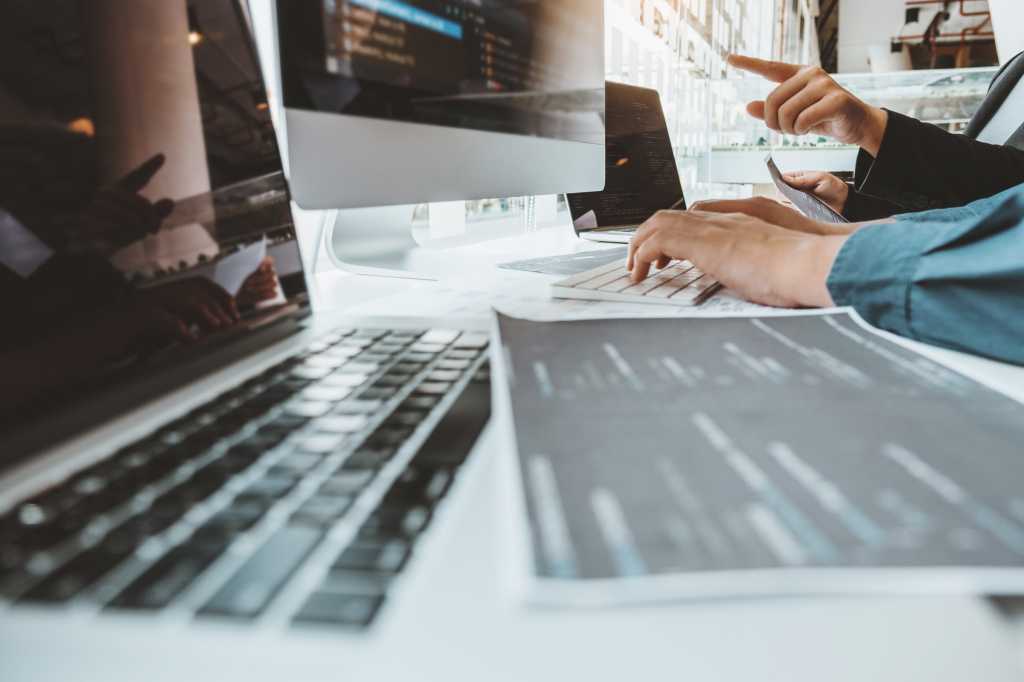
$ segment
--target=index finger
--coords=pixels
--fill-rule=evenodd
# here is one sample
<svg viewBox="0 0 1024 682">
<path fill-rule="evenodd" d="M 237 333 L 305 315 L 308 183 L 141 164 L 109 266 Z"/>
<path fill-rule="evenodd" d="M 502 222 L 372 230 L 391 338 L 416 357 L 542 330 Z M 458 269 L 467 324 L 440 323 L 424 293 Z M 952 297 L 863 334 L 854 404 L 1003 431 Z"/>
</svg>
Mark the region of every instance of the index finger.
<svg viewBox="0 0 1024 682">
<path fill-rule="evenodd" d="M 730 54 L 726 61 L 733 67 L 759 75 L 773 82 L 781 83 L 798 74 L 801 66 L 781 62 L 769 61 L 737 54 Z"/>
<path fill-rule="evenodd" d="M 152 179 L 155 175 L 163 166 L 166 160 L 165 155 L 161 153 L 153 156 L 138 167 L 125 175 L 117 182 L 117 186 L 132 193 L 139 193 Z"/>
</svg>

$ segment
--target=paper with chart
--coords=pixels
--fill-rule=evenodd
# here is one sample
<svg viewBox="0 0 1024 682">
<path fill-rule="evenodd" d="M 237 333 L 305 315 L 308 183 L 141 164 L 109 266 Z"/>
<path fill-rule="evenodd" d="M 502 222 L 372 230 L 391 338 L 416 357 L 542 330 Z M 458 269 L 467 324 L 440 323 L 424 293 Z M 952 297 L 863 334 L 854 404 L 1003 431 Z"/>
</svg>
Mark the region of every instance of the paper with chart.
<svg viewBox="0 0 1024 682">
<path fill-rule="evenodd" d="M 504 361 L 497 374 L 507 380 L 530 539 L 532 597 L 557 603 L 598 602 L 753 594 L 895 591 L 1024 591 L 1024 406 L 876 334 L 845 312 L 769 318 L 612 320 L 539 323 L 501 316 L 499 322 Z"/>
</svg>

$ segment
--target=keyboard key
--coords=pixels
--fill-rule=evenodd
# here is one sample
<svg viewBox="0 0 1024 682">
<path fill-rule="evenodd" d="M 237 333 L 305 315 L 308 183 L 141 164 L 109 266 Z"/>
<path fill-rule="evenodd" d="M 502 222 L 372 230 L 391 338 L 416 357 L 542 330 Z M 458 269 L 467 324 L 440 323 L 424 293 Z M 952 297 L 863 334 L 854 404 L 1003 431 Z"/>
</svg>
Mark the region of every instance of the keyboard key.
<svg viewBox="0 0 1024 682">
<path fill-rule="evenodd" d="M 447 352 L 445 359 L 472 360 L 476 358 L 481 352 L 477 350 L 465 349 L 455 349 Z"/>
<path fill-rule="evenodd" d="M 272 500 L 283 497 L 289 493 L 296 483 L 296 479 L 281 477 L 273 477 L 267 476 L 256 481 L 251 484 L 245 489 L 240 497 Z"/>
<path fill-rule="evenodd" d="M 354 496 L 367 486 L 374 476 L 374 472 L 370 471 L 340 471 L 329 478 L 324 482 L 319 490 L 320 494 L 327 495 Z"/>
<path fill-rule="evenodd" d="M 456 330 L 432 329 L 420 337 L 419 342 L 424 343 L 447 345 L 451 344 L 457 340 L 462 333 Z"/>
<path fill-rule="evenodd" d="M 370 376 L 368 373 L 343 372 L 338 372 L 327 377 L 321 381 L 318 385 L 332 388 L 343 388 L 351 390 L 367 382 Z"/>
<path fill-rule="evenodd" d="M 398 389 L 391 387 L 372 387 L 363 391 L 359 396 L 360 399 L 365 400 L 372 400 L 385 401 L 390 399 L 398 393 Z"/>
<path fill-rule="evenodd" d="M 436 368 L 442 370 L 457 370 L 461 371 L 469 369 L 472 365 L 471 361 L 467 360 L 445 359 L 437 363 Z"/>
<path fill-rule="evenodd" d="M 210 565 L 217 554 L 212 552 L 200 552 L 190 548 L 180 547 L 165 555 L 131 583 L 126 589 L 111 602 L 110 607 L 117 608 L 146 609 L 160 609 L 166 606 L 187 587 Z"/>
<path fill-rule="evenodd" d="M 436 369 L 427 375 L 426 380 L 430 382 L 452 382 L 457 381 L 460 377 L 461 373 L 454 370 L 444 370 Z"/>
<path fill-rule="evenodd" d="M 489 336 L 484 333 L 465 333 L 452 346 L 457 349 L 483 349 L 489 346 Z"/>
<path fill-rule="evenodd" d="M 339 569 L 345 571 L 393 574 L 398 573 L 404 565 L 410 554 L 410 547 L 405 541 L 396 539 L 383 543 L 375 543 L 357 542 L 345 549 L 332 566 L 333 569 Z"/>
<path fill-rule="evenodd" d="M 393 574 L 358 571 L 347 571 L 335 569 L 328 572 L 320 587 L 321 591 L 354 595 L 358 594 L 383 596 L 394 578 Z"/>
<path fill-rule="evenodd" d="M 421 532 L 429 520 L 430 516 L 430 510 L 423 506 L 416 506 L 406 509 L 380 508 L 368 517 L 359 531 L 359 537 L 361 541 L 370 542 L 402 538 L 411 539 Z"/>
<path fill-rule="evenodd" d="M 315 426 L 321 432 L 316 435 L 304 437 L 296 443 L 296 449 L 303 453 L 307 453 L 319 455 L 330 454 L 338 451 L 344 441 L 344 436 L 336 433 L 324 433 L 318 421 Z M 304 461 L 312 462 L 312 459 L 307 457 Z M 310 468 L 316 464 L 311 464 L 306 468 Z M 294 457 L 293 455 L 286 459 Z"/>
<path fill-rule="evenodd" d="M 348 399 L 335 406 L 332 414 L 339 415 L 367 415 L 375 413 L 383 406 L 383 402 L 379 400 Z"/>
<path fill-rule="evenodd" d="M 361 414 L 354 414 L 350 415 L 334 415 L 322 418 L 317 420 L 315 425 L 317 430 L 321 432 L 336 434 L 342 434 L 355 433 L 363 429 L 368 422 L 367 418 Z"/>
<path fill-rule="evenodd" d="M 103 547 L 95 547 L 80 554 L 41 581 L 22 597 L 22 601 L 61 602 L 69 600 L 91 585 L 102 576 L 108 572 L 128 554 L 124 552 L 115 552 Z"/>
<path fill-rule="evenodd" d="M 352 387 L 340 386 L 314 385 L 304 390 L 302 394 L 303 398 L 311 401 L 338 402 L 348 397 L 352 391 Z"/>
<path fill-rule="evenodd" d="M 301 400 L 288 404 L 285 409 L 287 414 L 308 418 L 314 418 L 322 416 L 328 413 L 333 406 L 327 402 L 321 402 Z"/>
<path fill-rule="evenodd" d="M 254 617 L 261 613 L 284 584 L 319 542 L 323 534 L 321 529 L 305 525 L 289 525 L 281 528 L 259 549 L 245 563 L 212 598 L 203 608 L 200 613 L 246 618 Z"/>
<path fill-rule="evenodd" d="M 382 504 L 386 506 L 391 505 L 407 506 L 411 504 L 420 503 L 431 505 L 435 504 L 446 492 L 452 480 L 451 471 L 445 468 L 436 468 L 419 464 L 414 461 L 405 470 L 393 484 L 387 493 Z"/>
<path fill-rule="evenodd" d="M 322 495 L 317 495 L 304 502 L 295 512 L 291 518 L 294 523 L 308 524 L 320 527 L 329 527 L 342 517 L 351 506 L 353 502 L 353 498 L 346 496 L 334 495 L 330 496 Z"/>
<path fill-rule="evenodd" d="M 308 600 L 294 619 L 295 622 L 357 627 L 365 627 L 371 622 L 382 604 L 384 597 L 378 595 L 344 594 L 329 592 L 315 592 Z"/>
<path fill-rule="evenodd" d="M 383 466 L 394 454 L 397 448 L 389 447 L 384 447 L 376 448 L 365 446 L 355 451 L 343 464 L 342 469 L 347 472 L 355 470 L 359 471 L 366 470 L 373 470 Z"/>
<path fill-rule="evenodd" d="M 440 396 L 446 394 L 451 388 L 451 383 L 438 381 L 425 381 L 417 386 L 415 390 L 416 394 L 436 395 Z"/>
<path fill-rule="evenodd" d="M 434 355 L 444 351 L 447 346 L 444 344 L 425 343 L 421 341 L 409 347 L 409 351 L 417 353 L 422 353 Z"/>
</svg>

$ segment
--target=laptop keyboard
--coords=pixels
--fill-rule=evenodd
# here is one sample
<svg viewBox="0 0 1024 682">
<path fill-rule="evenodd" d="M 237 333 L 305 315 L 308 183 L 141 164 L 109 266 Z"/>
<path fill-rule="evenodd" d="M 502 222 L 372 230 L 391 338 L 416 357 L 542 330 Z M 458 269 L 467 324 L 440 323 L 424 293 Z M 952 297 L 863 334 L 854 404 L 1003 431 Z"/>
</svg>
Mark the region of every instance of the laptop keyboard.
<svg viewBox="0 0 1024 682">
<path fill-rule="evenodd" d="M 720 290 L 722 286 L 688 261 L 677 261 L 662 270 L 653 270 L 646 279 L 638 283 L 631 282 L 631 274 L 621 260 L 600 266 L 552 284 L 552 295 L 557 298 L 646 303 L 681 306 L 701 304 Z"/>
<path fill-rule="evenodd" d="M 68 605 L 82 608 L 172 612 L 245 621 L 261 618 L 297 624 L 363 627 L 373 619 L 488 418 L 490 395 L 485 334 L 440 330 L 418 331 L 336 330 L 299 355 L 278 364 L 0 516 L 0 601 Z"/>
</svg>

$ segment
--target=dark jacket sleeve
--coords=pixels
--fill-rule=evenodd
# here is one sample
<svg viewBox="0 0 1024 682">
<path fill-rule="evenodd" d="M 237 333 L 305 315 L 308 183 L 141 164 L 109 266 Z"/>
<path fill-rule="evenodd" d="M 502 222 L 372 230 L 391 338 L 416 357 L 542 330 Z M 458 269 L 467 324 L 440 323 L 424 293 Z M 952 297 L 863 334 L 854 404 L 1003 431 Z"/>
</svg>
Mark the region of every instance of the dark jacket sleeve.
<svg viewBox="0 0 1024 682">
<path fill-rule="evenodd" d="M 855 187 L 851 185 L 842 213 L 845 218 L 852 222 L 862 222 L 885 218 L 907 211 L 901 206 L 889 201 L 858 192 Z"/>
<path fill-rule="evenodd" d="M 858 156 L 854 188 L 859 193 L 891 202 L 902 208 L 897 213 L 959 206 L 997 193 L 1024 182 L 1024 151 L 1012 147 L 983 143 L 963 135 L 949 133 L 939 128 L 893 112 L 889 112 L 889 120 L 877 157 L 872 157 L 862 150 Z"/>
</svg>

